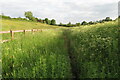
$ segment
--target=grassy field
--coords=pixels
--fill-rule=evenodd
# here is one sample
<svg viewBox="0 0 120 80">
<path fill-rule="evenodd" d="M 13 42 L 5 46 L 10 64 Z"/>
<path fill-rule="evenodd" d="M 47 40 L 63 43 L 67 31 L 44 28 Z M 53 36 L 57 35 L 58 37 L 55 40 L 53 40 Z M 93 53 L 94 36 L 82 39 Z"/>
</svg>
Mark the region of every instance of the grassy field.
<svg viewBox="0 0 120 80">
<path fill-rule="evenodd" d="M 2 61 L 3 59 L 3 77 L 6 78 L 11 78 L 9 77 L 18 78 L 66 78 L 71 77 L 71 71 L 70 73 L 71 66 L 70 68 L 69 60 L 67 52 L 65 48 L 63 48 L 64 46 L 64 39 L 63 41 L 61 34 L 63 33 L 60 31 L 48 31 L 46 32 L 38 33 L 36 32 L 35 34 L 29 33 L 16 40 L 6 43 L 5 42 L 2 46 L 3 48 L 2 57 L 3 55 Z"/>
<path fill-rule="evenodd" d="M 24 21 L 16 20 L 11 20 L 13 19 L 9 20 L 10 19 L 6 20 L 8 19 L 2 19 L 1 23 L 2 21 L 2 29 L 0 30 L 4 31 L 15 30 L 22 30 L 26 29 L 24 30 L 29 29 L 53 29 L 58 28 L 58 26 L 54 26 L 41 23 L 37 22 Z"/>
<path fill-rule="evenodd" d="M 4 31 L 15 30 L 24 30 L 37 29 L 54 29 L 59 28 L 61 27 L 49 25 L 41 23 L 28 21 L 23 21 L 11 19 L 12 20 L 6 19 L 1 19 L 3 20 L 0 19 L 1 24 L 2 22 L 2 26 L 0 30 L 0 31 Z M 11 37 L 10 33 L 5 33 L 7 34 L 0 34 L 0 36 L 2 36 L 2 38 L 0 38 L 0 39 L 4 40 L 12 38 Z M 14 37 L 15 36 L 16 37 L 24 33 L 15 33 Z"/>
<path fill-rule="evenodd" d="M 120 70 L 119 62 L 119 58 L 120 56 L 118 50 L 119 52 L 118 45 L 118 36 L 119 38 L 118 29 L 118 23 L 116 22 L 111 22 L 103 24 L 99 24 L 92 26 L 86 26 L 78 28 L 71 29 L 68 33 L 69 39 L 71 41 L 70 43 L 73 55 L 75 55 L 76 60 L 77 62 L 76 67 L 77 65 L 78 74 L 80 78 L 118 78 L 119 74 L 119 68 Z"/>
<path fill-rule="evenodd" d="M 117 21 L 111 21 L 113 22 L 109 22 L 100 24 L 83 26 L 72 28 L 66 28 L 62 29 L 45 31 L 41 32 L 37 32 L 33 33 L 29 32 L 25 35 L 22 34 L 22 33 L 16 36 L 16 39 L 2 44 L 2 69 L 3 71 L 2 76 L 5 78 L 71 78 L 75 77 L 80 78 L 118 78 L 119 76 L 119 68 L 120 70 L 119 63 L 119 58 L 120 56 L 118 50 L 118 43 L 119 35 L 118 30 L 119 30 Z M 8 30 L 10 27 L 6 29 L 3 30 Z M 17 23 L 16 23 L 12 25 L 17 25 Z M 15 27 L 15 30 L 19 28 Z M 27 23 L 25 24 L 29 23 L 31 22 L 25 22 Z M 46 24 L 42 24 L 40 25 L 44 25 Z"/>
</svg>

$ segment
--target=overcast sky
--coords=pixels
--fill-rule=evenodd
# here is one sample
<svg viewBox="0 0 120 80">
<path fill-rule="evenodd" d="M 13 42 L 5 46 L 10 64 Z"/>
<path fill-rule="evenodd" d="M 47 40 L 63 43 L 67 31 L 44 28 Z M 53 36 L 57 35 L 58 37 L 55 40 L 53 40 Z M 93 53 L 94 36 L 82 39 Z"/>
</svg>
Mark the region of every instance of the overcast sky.
<svg viewBox="0 0 120 80">
<path fill-rule="evenodd" d="M 60 22 L 64 23 L 73 22 L 71 23 L 81 22 L 85 20 L 86 21 L 93 21 L 102 19 L 109 16 L 110 17 L 113 19 L 117 18 L 118 14 L 118 1 L 120 0 L 0 0 L 0 13 L 5 13 L 3 14 L 8 16 L 15 17 L 24 17 L 24 12 L 27 11 L 32 11 L 35 17 L 41 18 L 44 19 L 44 18 L 55 19 L 57 20 L 57 23 L 61 23 Z"/>
</svg>

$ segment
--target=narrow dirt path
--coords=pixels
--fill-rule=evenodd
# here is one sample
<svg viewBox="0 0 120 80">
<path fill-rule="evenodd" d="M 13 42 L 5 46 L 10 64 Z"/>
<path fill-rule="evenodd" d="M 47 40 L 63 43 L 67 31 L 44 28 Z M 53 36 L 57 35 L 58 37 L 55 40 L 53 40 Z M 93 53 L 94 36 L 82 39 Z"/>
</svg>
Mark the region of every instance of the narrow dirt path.
<svg viewBox="0 0 120 80">
<path fill-rule="evenodd" d="M 71 41 L 69 37 L 69 34 L 70 30 L 68 29 L 69 30 L 64 30 L 63 33 L 63 37 L 65 41 L 65 47 L 67 50 L 67 52 L 69 56 L 71 68 L 72 76 L 73 74 L 72 78 L 74 78 L 78 79 L 79 77 L 79 76 L 78 72 L 79 74 L 78 70 L 76 57 L 72 51 L 71 45 Z"/>
</svg>

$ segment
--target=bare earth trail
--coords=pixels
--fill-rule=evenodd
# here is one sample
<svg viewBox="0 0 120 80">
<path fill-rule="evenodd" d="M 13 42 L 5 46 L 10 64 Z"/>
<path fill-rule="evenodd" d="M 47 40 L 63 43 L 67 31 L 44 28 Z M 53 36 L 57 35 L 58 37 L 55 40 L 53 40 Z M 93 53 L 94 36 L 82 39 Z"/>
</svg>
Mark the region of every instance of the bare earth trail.
<svg viewBox="0 0 120 80">
<path fill-rule="evenodd" d="M 67 52 L 69 56 L 71 69 L 72 74 L 72 78 L 78 79 L 80 77 L 78 73 L 79 73 L 78 70 L 79 72 L 77 65 L 77 61 L 76 57 L 72 51 L 71 44 L 72 41 L 70 39 L 68 35 L 69 35 L 70 31 L 69 29 L 63 31 L 63 36 L 65 43 L 64 42 L 65 46 L 66 50 L 67 48 Z"/>
</svg>

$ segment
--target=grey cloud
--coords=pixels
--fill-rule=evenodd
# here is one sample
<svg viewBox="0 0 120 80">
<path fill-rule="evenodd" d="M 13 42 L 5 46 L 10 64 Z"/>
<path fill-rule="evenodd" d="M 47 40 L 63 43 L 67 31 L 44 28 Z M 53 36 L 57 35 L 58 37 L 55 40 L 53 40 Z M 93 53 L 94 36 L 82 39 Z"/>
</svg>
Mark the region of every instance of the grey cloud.
<svg viewBox="0 0 120 80">
<path fill-rule="evenodd" d="M 117 15 L 118 8 L 118 4 L 116 3 L 111 3 L 111 4 L 97 5 L 93 7 L 94 11 L 98 12 L 99 15 L 106 16 L 110 16 L 113 15 L 111 16 L 115 15 L 117 16 L 116 13 Z"/>
<path fill-rule="evenodd" d="M 118 7 L 118 14 L 120 17 L 120 2 L 119 0 Z"/>
<path fill-rule="evenodd" d="M 106 18 L 104 17 L 109 16 L 113 18 L 117 17 L 117 3 L 110 3 L 100 4 L 98 3 L 96 4 L 83 2 L 85 1 L 83 0 L 82 1 L 81 3 L 79 0 L 70 0 L 72 1 L 66 0 L 57 1 L 55 0 L 28 0 L 30 1 L 26 0 L 18 0 L 20 1 L 16 0 L 9 0 L 8 2 L 2 1 L 0 1 L 0 2 L 2 9 L 2 13 L 4 13 L 6 15 L 14 17 L 24 17 L 24 12 L 27 11 L 32 11 L 34 15 L 35 16 L 41 18 L 45 18 L 47 17 L 51 19 L 53 18 L 57 20 L 58 23 L 62 22 L 63 23 L 68 23 L 70 21 L 73 23 L 78 22 L 82 22 L 83 20 L 87 21 L 94 20 L 98 20 L 102 18 Z"/>
<path fill-rule="evenodd" d="M 77 4 L 78 5 L 74 4 L 73 4 L 69 2 L 67 2 L 68 4 L 67 5 L 71 7 L 71 10 L 74 10 L 70 13 L 68 14 L 74 15 L 73 19 L 75 20 L 73 21 L 78 21 L 81 20 L 79 21 L 83 20 L 81 21 L 85 20 L 89 21 L 92 20 L 96 21 L 97 20 L 102 19 L 108 16 L 114 19 L 118 16 L 117 12 L 118 13 L 117 3 L 102 4 L 96 4 L 94 5 L 90 4 L 92 5 L 88 4 L 84 4 L 84 7 L 80 6 Z M 67 16 L 66 19 L 70 18 L 71 19 L 70 16 Z M 75 11 L 76 11 L 76 13 L 72 13 Z M 72 20 L 70 20 L 72 21 L 74 20 Z"/>
</svg>

